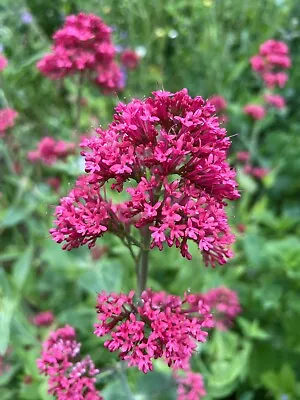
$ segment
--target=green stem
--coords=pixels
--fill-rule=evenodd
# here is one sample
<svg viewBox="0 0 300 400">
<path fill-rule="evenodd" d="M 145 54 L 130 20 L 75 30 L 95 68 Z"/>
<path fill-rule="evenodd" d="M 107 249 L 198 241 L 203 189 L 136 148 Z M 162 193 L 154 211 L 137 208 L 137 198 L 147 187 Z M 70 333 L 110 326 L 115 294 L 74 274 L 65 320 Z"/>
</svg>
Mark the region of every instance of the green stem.
<svg viewBox="0 0 300 400">
<path fill-rule="evenodd" d="M 84 77 L 82 73 L 79 74 L 77 93 L 75 108 L 75 131 L 73 131 L 73 140 L 75 140 L 78 132 L 80 128 L 80 124 L 81 108 L 82 93 Z"/>
<path fill-rule="evenodd" d="M 150 244 L 151 236 L 148 226 L 147 226 L 141 229 L 141 244 L 140 253 L 138 258 L 137 271 L 137 279 L 138 295 L 140 296 L 143 291 L 145 290 L 147 281 L 148 274 L 149 254 L 149 248 Z"/>
</svg>

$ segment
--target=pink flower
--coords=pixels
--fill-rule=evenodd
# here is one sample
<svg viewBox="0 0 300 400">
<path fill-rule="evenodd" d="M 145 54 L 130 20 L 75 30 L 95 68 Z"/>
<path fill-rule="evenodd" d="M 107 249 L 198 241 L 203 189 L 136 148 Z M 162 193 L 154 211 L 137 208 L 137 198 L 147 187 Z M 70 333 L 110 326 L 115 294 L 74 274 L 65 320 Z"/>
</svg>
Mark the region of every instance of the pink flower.
<svg viewBox="0 0 300 400">
<path fill-rule="evenodd" d="M 57 191 L 59 190 L 61 183 L 61 182 L 60 178 L 56 177 L 49 177 L 47 180 L 48 185 L 54 190 Z"/>
<path fill-rule="evenodd" d="M 255 168 L 252 168 L 251 172 L 253 176 L 259 179 L 261 179 L 268 175 L 270 172 L 271 171 L 267 168 L 257 167 L 253 167 Z"/>
<path fill-rule="evenodd" d="M 196 348 L 196 342 L 205 342 L 208 334 L 204 329 L 212 327 L 212 320 L 209 311 L 202 299 L 192 303 L 187 295 L 183 300 L 178 296 L 167 295 L 163 292 L 153 292 L 149 289 L 143 292 L 138 303 L 133 300 L 134 292 L 130 291 L 129 295 L 103 292 L 98 295 L 97 310 L 99 323 L 95 324 L 95 336 L 109 336 L 103 345 L 111 351 L 120 351 L 120 358 L 128 361 L 128 366 L 137 366 L 144 374 L 153 369 L 153 359 L 162 358 L 173 368 L 186 368 L 191 357 Z"/>
<path fill-rule="evenodd" d="M 241 152 L 237 152 L 237 160 L 241 161 L 242 162 L 248 162 L 250 159 L 250 153 L 247 151 L 239 151 Z"/>
<path fill-rule="evenodd" d="M 62 160 L 71 154 L 73 154 L 75 150 L 75 144 L 73 143 L 65 142 L 61 140 L 57 141 L 51 137 L 44 137 L 39 143 L 37 149 L 29 152 L 27 156 L 30 162 L 35 162 L 40 161 L 47 165 L 52 165 L 58 160 Z"/>
<path fill-rule="evenodd" d="M 195 373 L 187 369 L 183 374 L 175 373 L 174 376 L 178 386 L 177 391 L 177 400 L 199 400 L 205 396 L 206 394 L 202 375 L 198 373 Z"/>
<path fill-rule="evenodd" d="M 259 120 L 264 118 L 266 113 L 264 107 L 259 105 L 253 104 L 247 104 L 243 109 L 245 114 L 249 115 L 251 117 L 256 120 Z"/>
<path fill-rule="evenodd" d="M 15 119 L 18 115 L 18 114 L 14 109 L 8 108 L 3 108 L 5 109 L 0 109 L 0 137 L 3 137 L 7 129 L 13 127 L 15 123 Z"/>
<path fill-rule="evenodd" d="M 276 108 L 281 109 L 285 107 L 285 99 L 281 96 L 279 95 L 265 94 L 264 98 L 266 102 L 267 103 L 275 107 Z"/>
<path fill-rule="evenodd" d="M 51 230 L 53 238 L 60 243 L 65 241 L 64 248 L 69 249 L 87 243 L 92 247 L 98 238 L 106 231 L 110 231 L 121 237 L 131 229 L 149 227 L 151 234 L 151 248 L 156 247 L 162 249 L 165 245 L 179 247 L 183 257 L 191 258 L 188 248 L 189 240 L 195 241 L 203 255 L 206 264 L 226 263 L 228 257 L 233 257 L 229 247 L 234 240 L 229 228 L 225 211 L 225 199 L 236 200 L 239 196 L 236 187 L 235 174 L 226 161 L 226 156 L 230 143 L 225 129 L 220 127 L 218 118 L 214 114 L 214 107 L 199 97 L 192 99 L 186 89 L 174 94 L 161 91 L 154 93 L 154 97 L 143 100 L 134 100 L 126 105 L 122 103 L 117 107 L 113 122 L 106 130 L 97 129 L 97 136 L 84 139 L 81 145 L 83 149 L 82 154 L 85 158 L 86 178 L 80 189 L 75 189 L 77 194 L 72 191 L 68 197 L 63 198 L 56 212 L 56 228 Z M 106 199 L 105 185 L 111 185 L 112 190 L 122 192 L 126 183 L 128 200 L 116 205 Z M 104 228 L 96 230 L 100 225 Z"/>
<path fill-rule="evenodd" d="M 8 63 L 7 59 L 1 54 L 0 55 L 0 72 L 4 70 L 7 67 Z"/>
<path fill-rule="evenodd" d="M 223 96 L 218 95 L 214 95 L 208 99 L 209 102 L 214 105 L 216 113 L 218 113 L 221 111 L 226 109 L 227 107 L 227 103 Z"/>
<path fill-rule="evenodd" d="M 218 329 L 223 330 L 227 330 L 231 326 L 233 321 L 236 317 L 241 311 L 241 308 L 237 294 L 233 291 L 225 287 L 220 287 L 218 288 L 212 289 L 202 295 L 203 301 L 211 308 L 215 325 Z"/>
<path fill-rule="evenodd" d="M 136 69 L 139 63 L 140 59 L 137 53 L 133 50 L 129 49 L 125 49 L 121 54 L 121 61 L 124 66 L 129 69 Z"/>
<path fill-rule="evenodd" d="M 84 72 L 86 77 L 93 81 L 100 75 L 101 79 L 97 79 L 97 83 L 105 92 L 120 89 L 120 85 L 114 83 L 120 80 L 121 71 L 114 61 L 115 57 L 115 49 L 111 37 L 111 30 L 100 18 L 93 14 L 80 13 L 77 15 L 71 15 L 67 17 L 64 26 L 53 35 L 54 44 L 50 53 L 45 55 L 37 64 L 37 67 L 43 74 L 51 79 L 62 79 L 68 76 Z"/>
<path fill-rule="evenodd" d="M 283 69 L 287 69 L 291 67 L 291 60 L 289 56 L 289 51 L 288 47 L 284 42 L 272 40 L 268 40 L 260 46 L 259 55 L 253 56 L 250 60 L 251 65 L 253 70 L 261 76 L 267 87 L 272 88 L 276 86 L 284 87 L 288 78 L 288 75 L 280 70 Z"/>
<path fill-rule="evenodd" d="M 53 311 L 44 311 L 46 312 L 41 312 L 35 315 L 32 320 L 32 323 L 37 326 L 47 326 L 51 325 L 54 321 L 54 316 L 52 312 Z"/>
<path fill-rule="evenodd" d="M 54 396 L 59 400 L 65 400 L 69 399 L 82 400 L 86 399 L 91 400 L 103 400 L 95 388 L 96 376 L 99 372 L 95 367 L 89 355 L 80 361 L 74 362 L 75 357 L 79 356 L 80 348 L 80 344 L 76 340 L 75 330 L 69 325 L 59 329 L 50 333 L 49 337 L 43 344 L 43 348 L 41 358 L 37 360 L 37 365 L 41 373 L 48 377 L 48 393 Z"/>
</svg>

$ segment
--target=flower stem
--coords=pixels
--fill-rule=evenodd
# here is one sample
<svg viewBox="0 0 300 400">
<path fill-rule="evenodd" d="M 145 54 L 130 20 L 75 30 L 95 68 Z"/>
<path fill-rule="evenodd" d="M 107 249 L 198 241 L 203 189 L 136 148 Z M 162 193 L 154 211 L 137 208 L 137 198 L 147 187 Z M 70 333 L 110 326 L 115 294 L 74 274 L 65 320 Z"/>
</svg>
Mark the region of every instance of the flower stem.
<svg viewBox="0 0 300 400">
<path fill-rule="evenodd" d="M 143 291 L 145 290 L 146 286 L 148 273 L 149 255 L 149 248 L 151 237 L 150 232 L 148 226 L 141 228 L 141 246 L 139 255 L 138 259 L 137 270 L 137 277 L 138 295 L 140 296 Z"/>
<path fill-rule="evenodd" d="M 73 139 L 76 139 L 77 134 L 80 127 L 81 106 L 82 94 L 83 84 L 84 78 L 83 73 L 81 73 L 79 74 L 78 83 L 77 94 L 76 98 L 75 111 L 75 131 L 73 131 Z"/>
</svg>

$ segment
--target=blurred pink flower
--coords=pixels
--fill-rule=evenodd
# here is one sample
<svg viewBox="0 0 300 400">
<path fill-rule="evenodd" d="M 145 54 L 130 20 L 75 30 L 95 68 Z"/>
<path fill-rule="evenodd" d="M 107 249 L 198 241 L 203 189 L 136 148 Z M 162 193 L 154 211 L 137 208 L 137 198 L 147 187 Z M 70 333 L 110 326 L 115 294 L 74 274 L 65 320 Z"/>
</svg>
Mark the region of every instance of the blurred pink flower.
<svg viewBox="0 0 300 400">
<path fill-rule="evenodd" d="M 57 141 L 51 137 L 44 137 L 38 144 L 37 149 L 29 152 L 27 156 L 29 161 L 34 162 L 40 161 L 47 165 L 51 165 L 55 163 L 58 159 L 62 160 L 69 156 L 69 155 L 74 153 L 76 147 L 74 143 L 66 142 L 61 140 Z"/>
<path fill-rule="evenodd" d="M 209 102 L 214 105 L 216 113 L 218 113 L 221 111 L 226 109 L 227 107 L 227 103 L 224 97 L 223 97 L 219 95 L 214 95 L 208 99 Z"/>
<path fill-rule="evenodd" d="M 37 326 L 50 326 L 54 321 L 54 316 L 52 312 L 53 311 L 45 311 L 37 314 L 32 318 L 32 323 Z"/>
<path fill-rule="evenodd" d="M 129 69 L 136 69 L 139 63 L 140 59 L 137 53 L 133 50 L 129 49 L 125 49 L 121 54 L 121 61 L 124 66 Z"/>
<path fill-rule="evenodd" d="M 1 54 L 0 55 L 0 72 L 4 70 L 7 67 L 8 63 L 7 59 Z"/>
<path fill-rule="evenodd" d="M 238 154 L 236 155 L 237 159 L 238 160 L 242 162 L 248 162 L 250 159 L 250 153 L 247 151 L 241 151 L 236 153 Z"/>
<path fill-rule="evenodd" d="M 187 370 L 180 374 L 177 372 L 173 375 L 176 381 L 178 386 L 177 391 L 177 400 L 199 400 L 207 394 L 205 389 L 202 375 L 199 373 L 195 373 L 190 370 Z"/>
<path fill-rule="evenodd" d="M 279 95 L 273 94 L 275 95 L 270 94 L 266 94 L 265 93 L 264 98 L 266 102 L 267 103 L 275 107 L 276 108 L 281 109 L 285 107 L 285 101 L 284 97 L 283 97 Z"/>
<path fill-rule="evenodd" d="M 95 386 L 96 380 L 95 376 L 100 372 L 95 367 L 93 362 L 88 355 L 80 361 L 75 362 L 74 359 L 79 356 L 80 348 L 80 344 L 76 340 L 75 330 L 69 325 L 51 332 L 48 338 L 43 344 L 43 348 L 41 358 L 37 360 L 37 366 L 41 373 L 48 377 L 48 393 L 54 396 L 59 400 L 75 399 L 82 400 L 86 399 L 91 400 L 103 400 L 97 391 Z"/>
<path fill-rule="evenodd" d="M 0 109 L 0 137 L 3 137 L 7 129 L 13 127 L 15 123 L 15 120 L 18 115 L 18 114 L 14 109 L 8 108 L 3 108 L 5 109 Z"/>
<path fill-rule="evenodd" d="M 259 105 L 253 104 L 247 104 L 243 109 L 244 113 L 256 120 L 259 120 L 264 118 L 266 113 L 264 107 Z"/>
</svg>

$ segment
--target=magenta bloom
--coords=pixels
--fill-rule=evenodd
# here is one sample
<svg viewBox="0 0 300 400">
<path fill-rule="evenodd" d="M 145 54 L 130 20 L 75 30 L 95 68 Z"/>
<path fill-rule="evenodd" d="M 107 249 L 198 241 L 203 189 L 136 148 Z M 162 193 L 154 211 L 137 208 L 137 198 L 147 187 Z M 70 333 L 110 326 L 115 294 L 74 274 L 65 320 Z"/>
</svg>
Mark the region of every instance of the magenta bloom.
<svg viewBox="0 0 300 400">
<path fill-rule="evenodd" d="M 0 109 L 0 137 L 3 137 L 7 129 L 8 129 L 14 126 L 16 117 L 18 116 L 18 114 L 14 109 L 8 108 L 3 108 L 5 109 Z"/>
<path fill-rule="evenodd" d="M 33 162 L 33 163 L 38 161 L 42 162 L 47 165 L 52 165 L 58 160 L 63 160 L 69 155 L 74 153 L 75 149 L 75 144 L 67 142 L 61 140 L 57 141 L 51 137 L 44 137 L 39 143 L 37 149 L 29 152 L 28 157 L 29 161 Z"/>
<path fill-rule="evenodd" d="M 261 76 L 267 87 L 274 88 L 275 86 L 284 87 L 288 78 L 287 73 L 280 71 L 291 67 L 291 59 L 290 59 L 288 46 L 284 42 L 272 40 L 268 40 L 261 45 L 259 51 L 259 55 L 253 56 L 250 60 L 251 65 L 253 70 Z"/>
<path fill-rule="evenodd" d="M 44 311 L 46 312 L 41 312 L 35 315 L 32 320 L 33 324 L 37 326 L 50 326 L 54 321 L 54 316 L 52 312 L 53 311 Z"/>
<path fill-rule="evenodd" d="M 226 109 L 227 107 L 227 103 L 224 97 L 223 97 L 219 95 L 214 95 L 208 99 L 209 102 L 214 105 L 216 113 L 218 113 L 221 111 Z"/>
<path fill-rule="evenodd" d="M 60 178 L 56 177 L 49 177 L 47 180 L 48 185 L 53 189 L 53 190 L 58 191 L 61 185 L 61 181 Z"/>
<path fill-rule="evenodd" d="M 94 366 L 93 362 L 88 355 L 80 361 L 75 362 L 74 359 L 79 355 L 80 349 L 80 344 L 76 340 L 75 330 L 70 326 L 66 326 L 50 333 L 49 337 L 43 344 L 43 348 L 41 358 L 37 360 L 37 365 L 41 373 L 48 377 L 48 392 L 59 400 L 75 399 L 78 400 L 103 400 L 95 388 L 96 376 L 100 372 Z"/>
<path fill-rule="evenodd" d="M 188 370 L 181 374 L 175 373 L 174 376 L 176 381 L 178 385 L 177 392 L 177 400 L 199 400 L 207 394 L 205 389 L 202 375 L 198 373 L 195 373 L 189 370 Z"/>
<path fill-rule="evenodd" d="M 4 70 L 7 67 L 8 63 L 7 59 L 1 54 L 0 55 L 0 72 Z"/>
<path fill-rule="evenodd" d="M 85 179 L 80 181 L 67 197 L 63 198 L 60 205 L 56 210 L 56 228 L 51 230 L 53 238 L 59 243 L 64 242 L 64 248 L 69 250 L 84 244 L 94 246 L 97 239 L 106 231 L 110 231 L 121 237 L 127 231 L 134 226 L 138 228 L 149 226 L 151 234 L 151 248 L 158 247 L 161 251 L 164 245 L 179 247 L 183 257 L 191 258 L 188 248 L 189 240 L 195 241 L 203 255 L 206 264 L 226 263 L 228 257 L 232 256 L 230 246 L 234 239 L 229 228 L 225 211 L 225 199 L 236 200 L 239 196 L 236 187 L 235 174 L 226 161 L 226 155 L 230 142 L 225 129 L 220 127 L 218 118 L 214 114 L 214 107 L 199 97 L 192 99 L 186 89 L 174 94 L 161 91 L 154 93 L 154 97 L 143 100 L 134 100 L 126 105 L 121 103 L 116 109 L 113 123 L 105 130 L 98 128 L 96 137 L 85 139 L 82 143 L 87 175 Z M 120 204 L 113 204 L 106 199 L 104 185 L 111 185 L 111 189 L 120 192 L 126 190 L 129 199 Z"/>
<path fill-rule="evenodd" d="M 93 81 L 97 78 L 97 82 L 105 91 L 109 91 L 113 90 L 111 80 L 117 81 L 120 74 L 119 66 L 114 62 L 115 54 L 115 49 L 111 37 L 111 30 L 100 18 L 93 14 L 80 13 L 77 15 L 71 15 L 67 17 L 64 26 L 53 35 L 54 44 L 51 52 L 43 57 L 37 64 L 38 69 L 46 76 L 52 79 L 62 79 L 68 76 L 84 72 L 84 76 Z M 118 85 L 114 85 L 114 90 L 119 89 Z M 110 76 L 104 78 L 105 73 Z M 98 79 L 98 75 L 102 76 Z M 115 74 L 117 76 L 112 78 Z"/>
<path fill-rule="evenodd" d="M 137 53 L 133 50 L 129 49 L 125 49 L 121 54 L 121 61 L 123 65 L 127 68 L 132 70 L 137 68 L 138 65 L 140 61 L 140 59 Z"/>
<path fill-rule="evenodd" d="M 100 337 L 108 335 L 109 339 L 103 344 L 111 351 L 120 351 L 120 358 L 128 361 L 128 366 L 137 366 L 144 374 L 153 369 L 153 359 L 164 358 L 170 367 L 176 368 L 186 368 L 198 342 L 205 342 L 208 334 L 204 329 L 212 327 L 213 325 L 209 309 L 200 298 L 196 303 L 191 303 L 187 295 L 183 300 L 178 296 L 167 295 L 163 292 L 153 292 L 149 289 L 142 293 L 139 303 L 135 304 L 133 300 L 134 292 L 130 291 L 129 295 L 102 292 L 98 295 L 97 306 L 98 319 L 100 322 L 95 325 L 95 334 Z"/>
<path fill-rule="evenodd" d="M 270 170 L 268 168 L 258 167 L 253 167 L 251 170 L 251 174 L 255 177 L 259 179 L 262 179 L 270 173 Z"/>
<path fill-rule="evenodd" d="M 215 325 L 218 329 L 223 330 L 227 330 L 231 326 L 233 321 L 241 311 L 240 303 L 236 292 L 229 289 L 225 287 L 218 287 L 220 288 L 211 289 L 206 293 L 202 295 L 203 301 L 211 308 Z"/>
<path fill-rule="evenodd" d="M 264 107 L 259 105 L 253 104 L 249 104 L 244 107 L 244 113 L 256 120 L 259 120 L 264 118 L 266 113 Z"/>
<path fill-rule="evenodd" d="M 285 99 L 281 96 L 279 95 L 265 94 L 264 98 L 266 102 L 267 103 L 275 107 L 276 108 L 280 109 L 284 108 L 286 104 L 285 103 Z"/>
<path fill-rule="evenodd" d="M 237 152 L 237 160 L 241 161 L 242 162 L 248 162 L 250 159 L 250 153 L 247 151 L 239 151 L 241 152 Z"/>
</svg>

